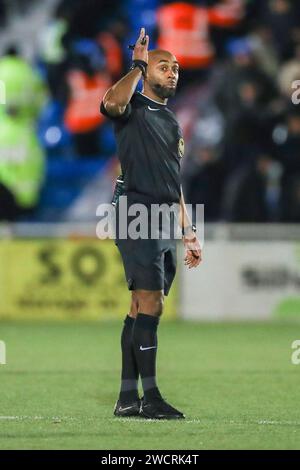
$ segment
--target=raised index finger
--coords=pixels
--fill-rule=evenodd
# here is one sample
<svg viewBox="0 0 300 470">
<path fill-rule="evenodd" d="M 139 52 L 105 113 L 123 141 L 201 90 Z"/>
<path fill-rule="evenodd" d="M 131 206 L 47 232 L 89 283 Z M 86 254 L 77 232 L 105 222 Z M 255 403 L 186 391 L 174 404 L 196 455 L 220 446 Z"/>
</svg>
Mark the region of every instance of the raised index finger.
<svg viewBox="0 0 300 470">
<path fill-rule="evenodd" d="M 139 36 L 138 41 L 141 41 L 142 39 L 145 35 L 145 29 L 143 26 L 140 31 L 140 35 Z"/>
</svg>

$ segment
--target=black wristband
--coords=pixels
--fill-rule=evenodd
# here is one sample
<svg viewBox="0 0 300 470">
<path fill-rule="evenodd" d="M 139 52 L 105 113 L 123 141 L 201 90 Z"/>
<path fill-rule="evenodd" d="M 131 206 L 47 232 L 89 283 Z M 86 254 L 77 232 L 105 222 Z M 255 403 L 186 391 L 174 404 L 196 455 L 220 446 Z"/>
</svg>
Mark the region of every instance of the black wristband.
<svg viewBox="0 0 300 470">
<path fill-rule="evenodd" d="M 141 71 L 144 78 L 145 77 L 148 63 L 146 62 L 145 61 L 136 59 L 137 60 L 133 60 L 132 65 L 130 69 L 130 70 L 134 70 L 137 66 Z"/>
</svg>

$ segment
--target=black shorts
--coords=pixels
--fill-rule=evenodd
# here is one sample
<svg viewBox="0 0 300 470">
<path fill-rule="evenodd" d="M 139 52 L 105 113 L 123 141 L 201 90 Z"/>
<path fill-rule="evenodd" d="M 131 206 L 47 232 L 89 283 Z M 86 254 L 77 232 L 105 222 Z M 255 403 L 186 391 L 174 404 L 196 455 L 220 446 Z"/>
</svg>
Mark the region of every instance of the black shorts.
<svg viewBox="0 0 300 470">
<path fill-rule="evenodd" d="M 176 273 L 176 263 L 177 259 L 176 252 L 176 240 L 148 239 L 139 239 L 135 240 L 129 239 L 120 239 L 115 241 L 122 258 L 127 282 L 129 290 L 135 290 L 139 289 L 148 290 L 163 290 L 165 295 L 168 295 L 170 289 Z"/>
<path fill-rule="evenodd" d="M 148 239 L 142 238 L 133 239 L 129 237 L 125 239 L 119 238 L 119 200 L 116 205 L 116 232 L 115 243 L 118 248 L 122 258 L 127 282 L 129 290 L 135 290 L 139 289 L 146 290 L 163 290 L 165 295 L 168 295 L 170 289 L 176 273 L 177 254 L 175 232 L 170 232 L 168 238 L 162 236 L 162 219 L 156 232 L 157 238 L 151 238 L 150 234 L 153 227 L 149 209 L 148 224 Z M 150 209 L 149 203 L 142 200 L 142 195 L 133 196 L 133 193 L 127 194 L 128 206 L 137 202 L 142 202 Z M 169 217 L 163 220 L 175 224 L 174 214 Z M 129 225 L 135 217 L 128 216 L 126 220 Z M 127 224 L 126 230 L 129 228 Z"/>
</svg>

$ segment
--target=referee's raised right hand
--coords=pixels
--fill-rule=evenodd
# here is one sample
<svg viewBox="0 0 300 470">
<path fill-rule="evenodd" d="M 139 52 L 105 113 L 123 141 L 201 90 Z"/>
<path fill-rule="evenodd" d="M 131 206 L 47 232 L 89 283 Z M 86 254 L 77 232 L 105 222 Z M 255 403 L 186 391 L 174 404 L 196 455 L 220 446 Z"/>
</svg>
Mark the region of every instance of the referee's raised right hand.
<svg viewBox="0 0 300 470">
<path fill-rule="evenodd" d="M 147 63 L 148 63 L 148 54 L 149 36 L 145 34 L 145 28 L 141 28 L 139 37 L 137 40 L 133 51 L 132 60 L 141 60 Z"/>
</svg>

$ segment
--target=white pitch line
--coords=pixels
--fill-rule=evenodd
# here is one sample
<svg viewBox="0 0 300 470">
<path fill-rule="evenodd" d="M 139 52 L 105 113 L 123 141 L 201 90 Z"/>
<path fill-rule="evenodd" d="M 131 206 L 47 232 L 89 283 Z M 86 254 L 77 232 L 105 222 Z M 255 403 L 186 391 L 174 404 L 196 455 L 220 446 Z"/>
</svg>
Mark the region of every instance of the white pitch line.
<svg viewBox="0 0 300 470">
<path fill-rule="evenodd" d="M 187 420 L 189 419 L 180 420 L 176 420 L 160 419 L 162 420 L 150 419 L 137 418 L 129 417 L 125 418 L 119 417 L 114 417 L 110 418 L 107 418 L 113 422 L 119 422 L 119 423 L 123 422 L 128 423 L 132 422 L 145 423 L 157 423 L 161 422 L 164 423 L 172 421 L 173 422 L 179 422 L 183 424 L 186 423 L 191 424 L 189 423 L 198 424 L 203 424 L 202 420 L 195 419 Z"/>
<path fill-rule="evenodd" d="M 63 416 L 0 416 L 0 421 L 36 421 L 40 420 L 56 422 L 59 423 L 65 421 L 84 421 L 88 420 L 95 421 L 100 420 L 122 423 L 128 423 L 132 422 L 137 423 L 157 423 L 161 422 L 165 423 L 170 421 L 168 420 L 161 420 L 137 418 L 130 417 L 126 418 L 118 417 L 106 417 L 94 416 L 96 417 L 88 416 L 77 417 Z M 264 420 L 255 421 L 251 420 L 247 422 L 223 421 L 222 420 L 215 422 L 216 425 L 241 426 L 258 425 L 269 426 L 267 425 L 279 426 L 283 425 L 294 426 L 300 426 L 300 421 L 286 421 Z M 178 421 L 183 424 L 198 424 L 206 427 L 212 423 L 208 420 L 192 419 L 187 419 Z"/>
<path fill-rule="evenodd" d="M 20 419 L 20 417 L 14 416 L 0 416 L 0 420 L 16 420 Z"/>
<path fill-rule="evenodd" d="M 28 420 L 48 420 L 55 421 L 70 420 L 74 420 L 74 418 L 70 417 L 54 417 L 36 416 L 0 416 L 0 420 L 4 420 L 2 421 L 8 420 L 9 422 L 9 420 L 13 421 L 13 420 L 17 421 Z"/>
<path fill-rule="evenodd" d="M 280 426 L 281 425 L 300 426 L 300 421 L 282 421 L 262 420 L 257 421 L 242 422 L 228 421 L 221 421 L 214 424 L 234 426 L 262 425 L 276 425 Z M 127 423 L 131 422 L 146 423 L 151 423 L 166 422 L 171 420 L 140 419 L 142 418 L 121 418 L 115 417 L 117 418 L 107 418 L 113 421 L 123 422 Z M 206 420 L 194 419 L 187 419 L 183 420 L 177 420 L 183 424 L 199 424 L 205 426 L 210 425 L 210 422 Z"/>
<path fill-rule="evenodd" d="M 35 416 L 0 416 L 0 421 L 13 421 L 36 420 L 62 421 L 80 420 L 80 418 L 68 417 L 57 417 Z M 128 423 L 132 422 L 145 423 L 156 423 L 160 421 L 166 422 L 170 420 L 162 420 L 148 419 L 136 418 L 108 417 L 107 420 L 114 422 L 123 422 Z M 193 419 L 195 420 L 183 420 L 182 423 L 188 423 L 203 424 L 202 420 Z M 88 419 L 93 420 L 100 418 L 86 417 L 81 418 L 84 420 Z"/>
</svg>

